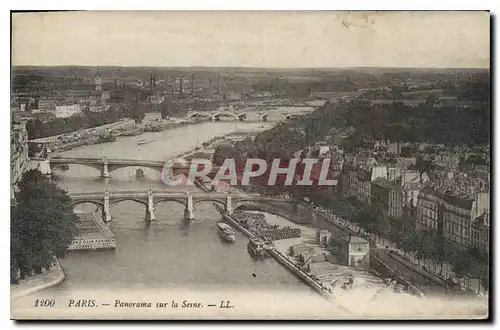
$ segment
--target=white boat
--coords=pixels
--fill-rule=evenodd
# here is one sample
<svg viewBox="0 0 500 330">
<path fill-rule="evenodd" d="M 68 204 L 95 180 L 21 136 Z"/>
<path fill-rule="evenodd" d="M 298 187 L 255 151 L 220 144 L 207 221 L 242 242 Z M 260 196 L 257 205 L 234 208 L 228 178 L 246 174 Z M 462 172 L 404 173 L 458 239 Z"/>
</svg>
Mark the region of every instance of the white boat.
<svg viewBox="0 0 500 330">
<path fill-rule="evenodd" d="M 218 233 L 220 237 L 229 242 L 234 242 L 235 240 L 235 233 L 233 229 L 228 225 L 224 223 L 221 222 L 217 223 L 219 229 Z"/>
<path fill-rule="evenodd" d="M 152 142 L 151 140 L 146 140 L 142 139 L 137 141 L 137 145 L 140 145 Z"/>
</svg>

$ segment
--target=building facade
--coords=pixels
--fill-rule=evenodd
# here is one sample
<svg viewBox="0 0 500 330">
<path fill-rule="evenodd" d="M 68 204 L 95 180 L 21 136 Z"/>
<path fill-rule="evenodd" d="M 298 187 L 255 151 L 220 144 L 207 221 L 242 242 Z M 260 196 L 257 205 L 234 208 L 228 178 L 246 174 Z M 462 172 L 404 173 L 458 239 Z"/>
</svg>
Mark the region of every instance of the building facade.
<svg viewBox="0 0 500 330">
<path fill-rule="evenodd" d="M 452 195 L 449 193 L 441 194 L 428 190 L 420 191 L 417 204 L 417 219 L 416 226 L 418 230 L 429 229 L 442 231 L 443 237 L 450 241 L 461 245 L 479 248 L 484 251 L 488 251 L 489 243 L 489 237 L 490 197 L 489 193 L 482 192 L 476 193 L 471 196 L 464 196 Z"/>
<path fill-rule="evenodd" d="M 444 202 L 443 223 L 443 231 L 444 237 L 459 244 L 481 248 L 485 249 L 488 245 L 489 219 L 489 193 L 477 193 L 472 197 L 445 195 L 443 197 Z"/>
<path fill-rule="evenodd" d="M 83 109 L 81 105 L 79 104 L 73 104 L 69 105 L 62 105 L 56 106 L 55 110 L 55 114 L 56 118 L 68 118 L 75 115 L 82 113 Z"/>
<path fill-rule="evenodd" d="M 28 137 L 24 122 L 20 124 L 15 124 L 11 126 L 11 186 L 12 188 L 21 177 L 25 170 L 28 164 L 29 159 L 28 154 Z"/>
<path fill-rule="evenodd" d="M 442 202 L 442 200 L 433 192 L 429 190 L 423 189 L 418 196 L 417 206 L 416 230 L 432 229 L 437 230 L 438 228 L 438 209 Z"/>
<path fill-rule="evenodd" d="M 346 173 L 347 173 L 347 188 L 346 192 L 347 196 L 352 196 L 361 202 L 366 204 L 370 204 L 371 200 L 371 184 L 370 175 L 367 171 L 363 170 L 348 169 Z"/>
</svg>

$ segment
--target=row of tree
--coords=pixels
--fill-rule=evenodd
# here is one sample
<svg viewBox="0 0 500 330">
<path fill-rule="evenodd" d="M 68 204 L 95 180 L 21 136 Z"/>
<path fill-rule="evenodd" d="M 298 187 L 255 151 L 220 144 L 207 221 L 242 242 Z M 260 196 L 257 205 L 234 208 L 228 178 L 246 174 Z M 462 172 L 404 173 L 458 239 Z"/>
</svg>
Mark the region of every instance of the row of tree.
<svg viewBox="0 0 500 330">
<path fill-rule="evenodd" d="M 491 110 L 489 100 L 485 99 L 480 102 L 471 103 L 467 108 L 452 105 L 436 108 L 428 104 L 422 104 L 416 107 L 406 107 L 401 103 L 397 103 L 374 106 L 368 103 L 351 104 L 346 112 L 345 118 L 347 125 L 357 127 L 353 139 L 370 138 L 377 140 L 385 140 L 407 142 L 427 142 L 442 143 L 446 145 L 452 145 L 463 144 L 471 146 L 481 144 L 488 144 L 490 139 L 490 114 Z"/>
<path fill-rule="evenodd" d="M 353 220 L 365 231 L 378 236 L 376 237 L 384 237 L 396 243 L 397 247 L 403 251 L 405 257 L 412 255 L 417 261 L 418 265 L 429 269 L 439 274 L 443 275 L 445 264 L 449 264 L 457 277 L 462 278 L 475 278 L 480 280 L 480 284 L 486 289 L 488 285 L 489 262 L 487 253 L 476 247 L 466 246 L 450 241 L 444 237 L 442 231 L 437 229 L 417 230 L 415 226 L 415 222 L 414 218 L 406 214 L 402 219 L 395 219 L 384 224 L 384 221 L 380 221 L 380 215 L 378 211 L 370 206 L 364 206 L 358 211 Z"/>
<path fill-rule="evenodd" d="M 65 191 L 46 178 L 37 170 L 26 171 L 18 184 L 18 190 L 15 194 L 16 203 L 11 208 L 11 282 L 16 284 L 19 279 L 23 279 L 28 276 L 41 273 L 43 269 L 50 269 L 55 257 L 60 257 L 64 255 L 72 239 L 77 220 L 79 220 L 72 210 L 70 198 Z"/>
<path fill-rule="evenodd" d="M 355 223 L 374 240 L 384 237 L 395 243 L 397 247 L 403 251 L 405 257 L 413 257 L 419 265 L 442 275 L 445 269 L 445 264 L 450 265 L 457 278 L 472 278 L 479 279 L 480 284 L 486 291 L 489 281 L 489 261 L 487 252 L 475 247 L 466 246 L 447 240 L 440 230 L 416 230 L 415 221 L 407 212 L 402 219 L 394 219 L 387 223 L 380 221 L 381 213 L 375 207 L 364 205 L 353 198 L 349 198 L 342 203 L 351 204 L 350 210 L 357 210 L 353 212 L 345 212 L 339 215 Z M 338 206 L 339 198 L 335 196 L 329 196 L 318 194 L 313 194 L 311 200 L 315 205 L 319 205 L 337 214 L 341 211 Z"/>
<path fill-rule="evenodd" d="M 72 132 L 83 129 L 91 128 L 115 122 L 123 118 L 124 118 L 124 113 L 122 108 L 116 107 L 111 107 L 108 111 L 100 113 L 87 111 L 84 111 L 82 115 L 78 116 L 74 116 L 67 118 L 57 118 L 51 121 L 43 122 L 39 119 L 31 120 L 26 123 L 26 128 L 29 139 L 34 139 L 63 134 Z"/>
</svg>

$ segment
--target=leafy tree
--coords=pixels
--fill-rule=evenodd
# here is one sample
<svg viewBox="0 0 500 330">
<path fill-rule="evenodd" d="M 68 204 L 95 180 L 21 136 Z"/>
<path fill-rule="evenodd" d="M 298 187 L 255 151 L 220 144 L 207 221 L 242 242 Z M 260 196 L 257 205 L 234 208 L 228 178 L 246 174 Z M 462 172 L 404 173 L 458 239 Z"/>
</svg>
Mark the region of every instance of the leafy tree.
<svg viewBox="0 0 500 330">
<path fill-rule="evenodd" d="M 367 207 L 363 207 L 358 213 L 356 217 L 355 216 L 355 220 L 361 228 L 369 233 L 373 233 L 376 231 L 377 227 L 377 219 L 375 214 L 371 208 Z"/>
<path fill-rule="evenodd" d="M 37 170 L 30 170 L 25 173 L 19 182 L 19 190 L 16 194 L 16 205 L 12 208 L 11 229 L 11 276 L 16 274 L 19 269 L 21 279 L 33 273 L 40 273 L 42 268 L 49 268 L 54 257 L 60 257 L 64 255 L 71 240 L 75 225 L 78 219 L 74 213 L 70 203 L 70 199 L 66 192 L 47 179 Z"/>
<path fill-rule="evenodd" d="M 486 290 L 488 284 L 489 268 L 489 260 L 488 256 L 485 252 L 478 248 L 474 247 L 470 247 L 468 250 L 470 257 L 470 262 L 469 273 L 472 278 L 479 278 L 478 294 L 480 290 L 482 284 Z"/>
<path fill-rule="evenodd" d="M 411 218 L 407 217 L 403 217 L 401 220 L 401 226 L 399 238 L 399 243 L 398 248 L 402 248 L 405 258 L 407 253 L 417 251 L 419 243 L 419 238 L 415 227 L 415 223 L 411 221 Z"/>
<path fill-rule="evenodd" d="M 470 263 L 469 262 L 469 254 L 466 248 L 461 245 L 457 244 L 452 244 L 447 253 L 446 258 L 450 263 L 452 267 L 453 272 L 459 277 L 468 276 L 468 271 Z"/>
<path fill-rule="evenodd" d="M 435 231 L 430 229 L 419 232 L 418 239 L 417 253 L 417 257 L 420 259 L 426 260 L 434 258 L 437 254 L 437 249 L 435 243 Z"/>
</svg>

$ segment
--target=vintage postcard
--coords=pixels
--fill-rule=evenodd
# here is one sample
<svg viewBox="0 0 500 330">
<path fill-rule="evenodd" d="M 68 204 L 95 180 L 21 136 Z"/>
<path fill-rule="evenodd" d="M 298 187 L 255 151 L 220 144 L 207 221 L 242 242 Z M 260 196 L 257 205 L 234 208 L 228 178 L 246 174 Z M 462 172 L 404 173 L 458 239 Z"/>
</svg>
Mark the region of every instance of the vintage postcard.
<svg viewBox="0 0 500 330">
<path fill-rule="evenodd" d="M 427 12 L 149 11 L 12 13 L 11 150 L 11 318 L 18 320 L 116 319 L 177 320 L 344 320 L 489 319 L 490 223 L 490 115 L 490 12 Z"/>
</svg>

